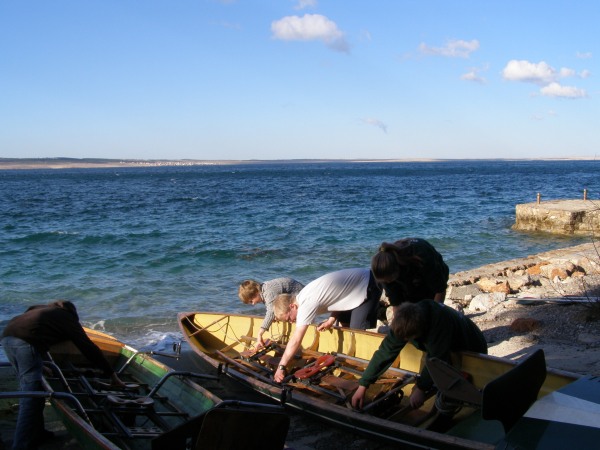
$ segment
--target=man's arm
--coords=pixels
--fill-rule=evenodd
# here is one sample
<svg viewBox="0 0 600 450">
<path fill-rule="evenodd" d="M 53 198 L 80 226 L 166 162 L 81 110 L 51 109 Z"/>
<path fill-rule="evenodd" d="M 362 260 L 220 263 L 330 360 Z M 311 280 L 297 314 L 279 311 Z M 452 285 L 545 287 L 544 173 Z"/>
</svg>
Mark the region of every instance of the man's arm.
<svg viewBox="0 0 600 450">
<path fill-rule="evenodd" d="M 120 379 L 109 362 L 104 356 L 101 350 L 87 335 L 81 324 L 77 321 L 68 321 L 63 324 L 63 330 L 69 337 L 69 338 L 84 356 L 97 367 L 104 371 L 104 375 L 111 378 L 112 385 L 124 387 L 125 385 Z"/>
<path fill-rule="evenodd" d="M 374 353 L 366 369 L 365 369 L 359 382 L 360 385 L 367 387 L 374 382 L 389 368 L 406 344 L 406 341 L 396 338 L 394 334 L 390 331 L 382 341 L 378 349 Z"/>
<path fill-rule="evenodd" d="M 303 325 L 301 326 L 297 326 L 292 336 L 287 344 L 283 355 L 281 358 L 279 366 L 275 373 L 274 378 L 275 382 L 282 382 L 286 375 L 286 371 L 281 367 L 285 367 L 289 363 L 296 353 L 300 347 L 309 325 Z"/>
<path fill-rule="evenodd" d="M 317 326 L 317 331 L 324 331 L 329 329 L 332 328 L 337 320 L 336 314 L 332 314 L 328 319 L 321 323 Z"/>
<path fill-rule="evenodd" d="M 373 355 L 373 356 L 359 381 L 359 387 L 351 400 L 353 407 L 359 409 L 363 407 L 364 399 L 368 386 L 374 382 L 389 368 L 405 345 L 407 343 L 403 340 L 397 339 L 391 330 L 381 343 L 379 348 Z"/>
</svg>

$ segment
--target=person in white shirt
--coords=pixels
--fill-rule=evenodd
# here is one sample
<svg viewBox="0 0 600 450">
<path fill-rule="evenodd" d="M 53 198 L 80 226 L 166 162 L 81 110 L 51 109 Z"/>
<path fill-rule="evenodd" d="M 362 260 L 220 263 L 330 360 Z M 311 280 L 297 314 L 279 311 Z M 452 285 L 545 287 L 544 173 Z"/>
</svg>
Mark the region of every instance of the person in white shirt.
<svg viewBox="0 0 600 450">
<path fill-rule="evenodd" d="M 296 327 L 287 345 L 279 366 L 274 376 L 275 382 L 280 382 L 286 377 L 286 366 L 296 353 L 309 326 L 317 316 L 329 312 L 331 316 L 317 327 L 318 331 L 323 331 L 329 329 L 337 322 L 351 328 L 363 329 L 374 328 L 376 324 L 377 307 L 382 293 L 369 268 L 352 268 L 329 273 L 318 278 L 307 285 L 296 295 L 282 294 L 275 299 L 273 307 L 276 320 L 296 323 Z"/>
</svg>

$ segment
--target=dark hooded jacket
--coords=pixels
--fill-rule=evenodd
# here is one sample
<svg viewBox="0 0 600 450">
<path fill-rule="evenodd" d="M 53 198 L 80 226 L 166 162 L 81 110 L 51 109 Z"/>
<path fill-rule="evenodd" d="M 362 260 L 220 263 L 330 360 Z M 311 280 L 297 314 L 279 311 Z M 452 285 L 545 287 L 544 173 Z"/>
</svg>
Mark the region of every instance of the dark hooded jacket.
<svg viewBox="0 0 600 450">
<path fill-rule="evenodd" d="M 45 305 L 38 305 L 30 307 L 26 312 L 10 320 L 3 332 L 3 337 L 8 336 L 16 337 L 30 344 L 42 355 L 46 353 L 53 344 L 65 341 L 71 341 L 90 362 L 104 371 L 106 376 L 112 375 L 113 369 L 100 350 L 88 337 L 79 321 L 76 309 L 72 302 L 60 301 Z"/>
</svg>

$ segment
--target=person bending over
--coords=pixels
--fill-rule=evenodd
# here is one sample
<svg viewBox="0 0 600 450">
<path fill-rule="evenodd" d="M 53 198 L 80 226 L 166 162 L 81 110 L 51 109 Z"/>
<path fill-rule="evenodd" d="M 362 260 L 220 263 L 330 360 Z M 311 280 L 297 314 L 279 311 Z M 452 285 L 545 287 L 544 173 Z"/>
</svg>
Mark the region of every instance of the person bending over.
<svg viewBox="0 0 600 450">
<path fill-rule="evenodd" d="M 264 303 L 266 308 L 264 320 L 256 337 L 257 343 L 256 348 L 264 346 L 263 335 L 270 327 L 274 319 L 273 307 L 273 303 L 276 297 L 281 294 L 297 294 L 304 288 L 303 284 L 289 277 L 283 277 L 260 283 L 257 281 L 250 279 L 244 281 L 239 285 L 238 295 L 241 301 L 245 304 L 255 305 L 259 303 Z"/>
<path fill-rule="evenodd" d="M 449 268 L 445 263 L 441 254 L 426 240 L 418 238 L 407 238 L 392 243 L 382 242 L 378 252 L 371 259 L 371 269 L 377 281 L 382 287 L 392 306 L 397 306 L 405 302 L 415 302 L 425 299 L 432 299 L 443 304 L 449 276 Z"/>
<path fill-rule="evenodd" d="M 1 343 L 10 362 L 14 368 L 22 391 L 43 391 L 42 379 L 43 365 L 43 357 L 52 345 L 64 341 L 72 341 L 85 357 L 96 366 L 104 371 L 104 375 L 111 378 L 112 385 L 120 387 L 125 386 L 104 356 L 101 350 L 90 340 L 80 323 L 76 307 L 72 302 L 62 300 L 43 305 L 31 306 L 22 314 L 10 319 L 3 332 Z M 35 448 L 45 438 L 50 437 L 51 432 L 45 430 L 43 411 L 45 403 L 44 398 L 22 398 L 19 402 L 19 409 L 13 443 L 13 450 Z"/>
<path fill-rule="evenodd" d="M 451 352 L 469 351 L 487 354 L 487 344 L 482 332 L 469 318 L 449 307 L 432 300 L 423 300 L 416 303 L 404 303 L 398 307 L 390 331 L 381 343 L 359 381 L 359 386 L 352 398 L 352 406 L 360 410 L 363 406 L 365 394 L 368 386 L 376 381 L 391 365 L 407 342 L 411 342 L 416 347 L 426 353 L 427 358 L 438 358 L 451 364 Z M 433 386 L 433 382 L 425 365 L 410 395 L 410 405 L 414 408 L 419 408 L 424 403 L 427 393 Z"/>
<path fill-rule="evenodd" d="M 373 276 L 368 268 L 355 268 L 342 270 L 326 274 L 309 283 L 301 292 L 294 296 L 284 294 L 277 297 L 274 303 L 275 318 L 280 321 L 297 323 L 295 329 L 287 344 L 279 366 L 274 376 L 275 382 L 282 382 L 286 375 L 286 367 L 299 348 L 309 325 L 320 315 L 329 312 L 331 316 L 317 327 L 318 331 L 323 331 L 331 328 L 337 320 L 343 325 L 359 329 L 375 328 L 376 322 L 377 307 L 381 296 L 381 290 L 377 285 Z"/>
</svg>

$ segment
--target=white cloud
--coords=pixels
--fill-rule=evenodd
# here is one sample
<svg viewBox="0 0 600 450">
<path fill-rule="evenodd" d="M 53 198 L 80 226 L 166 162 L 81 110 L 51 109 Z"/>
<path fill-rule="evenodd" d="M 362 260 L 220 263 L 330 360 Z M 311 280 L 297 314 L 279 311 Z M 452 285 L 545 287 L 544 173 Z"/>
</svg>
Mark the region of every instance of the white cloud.
<svg viewBox="0 0 600 450">
<path fill-rule="evenodd" d="M 502 71 L 503 78 L 510 81 L 514 81 L 529 82 L 541 85 L 546 85 L 564 78 L 574 77 L 577 76 L 575 70 L 568 68 L 563 68 L 557 70 L 545 62 L 533 63 L 526 60 L 510 60 Z M 590 74 L 585 70 L 579 75 L 583 78 Z"/>
<path fill-rule="evenodd" d="M 349 46 L 345 39 L 344 33 L 340 31 L 335 22 L 331 21 L 327 17 L 317 14 L 306 14 L 302 17 L 296 16 L 287 16 L 271 23 L 271 30 L 275 39 L 290 41 L 305 41 L 318 40 L 324 42 L 327 46 L 336 51 L 349 52 Z"/>
<path fill-rule="evenodd" d="M 565 68 L 561 68 L 558 74 L 559 79 L 560 78 L 563 78 L 572 77 L 576 75 L 576 72 L 572 69 Z"/>
<path fill-rule="evenodd" d="M 308 8 L 315 8 L 317 5 L 317 0 L 299 0 L 297 4 L 293 7 L 295 8 L 293 9 L 300 10 Z"/>
<path fill-rule="evenodd" d="M 387 125 L 385 124 L 381 121 L 377 119 L 371 118 L 366 118 L 362 120 L 364 121 L 363 122 L 369 125 L 371 125 L 381 129 L 384 133 L 387 133 Z"/>
<path fill-rule="evenodd" d="M 476 82 L 482 84 L 486 83 L 486 79 L 480 75 L 480 72 L 485 71 L 489 70 L 488 69 L 487 65 L 485 66 L 480 68 L 476 67 L 471 68 L 468 72 L 460 76 L 461 80 Z"/>
<path fill-rule="evenodd" d="M 477 72 L 473 70 L 472 70 L 468 72 L 462 75 L 461 75 L 460 79 L 463 80 L 467 81 L 471 81 L 483 84 L 487 81 L 486 80 L 485 78 L 479 76 Z"/>
<path fill-rule="evenodd" d="M 577 58 L 582 59 L 588 59 L 592 58 L 592 52 L 577 52 L 576 55 Z"/>
<path fill-rule="evenodd" d="M 479 41 L 477 40 L 466 41 L 462 40 L 450 40 L 442 47 L 430 47 L 424 43 L 419 44 L 419 51 L 424 54 L 438 56 L 453 57 L 468 58 L 471 53 L 479 49 Z"/>
<path fill-rule="evenodd" d="M 591 72 L 589 70 L 585 69 L 578 75 L 582 78 L 587 78 L 591 76 Z"/>
<path fill-rule="evenodd" d="M 510 81 L 515 81 L 530 82 L 538 84 L 546 84 L 556 80 L 556 70 L 543 61 L 537 64 L 524 60 L 510 60 L 503 70 L 502 73 L 503 78 Z"/>
<path fill-rule="evenodd" d="M 502 75 L 504 79 L 511 81 L 531 82 L 541 86 L 540 91 L 541 95 L 549 97 L 571 98 L 572 99 L 587 97 L 587 92 L 583 89 L 572 86 L 564 86 L 559 83 L 560 79 L 578 76 L 573 69 L 566 68 L 562 68 L 558 71 L 545 62 L 534 63 L 524 60 L 510 60 L 503 70 Z M 586 78 L 590 75 L 589 71 L 585 70 L 578 75 L 582 78 Z"/>
<path fill-rule="evenodd" d="M 583 98 L 587 97 L 586 91 L 582 89 L 570 86 L 563 86 L 556 82 L 552 82 L 546 86 L 542 87 L 540 91 L 542 95 L 550 97 L 575 98 Z"/>
</svg>

